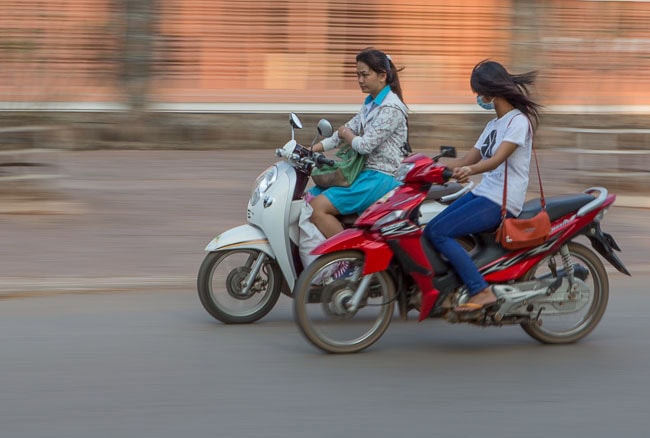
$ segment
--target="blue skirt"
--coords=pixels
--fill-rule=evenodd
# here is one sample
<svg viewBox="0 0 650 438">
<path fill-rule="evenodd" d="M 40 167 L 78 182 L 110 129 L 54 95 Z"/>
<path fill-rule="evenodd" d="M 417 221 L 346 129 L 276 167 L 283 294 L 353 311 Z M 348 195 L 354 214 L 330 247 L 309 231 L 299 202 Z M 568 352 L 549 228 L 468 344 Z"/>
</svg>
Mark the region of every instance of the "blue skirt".
<svg viewBox="0 0 650 438">
<path fill-rule="evenodd" d="M 391 190 L 401 184 L 392 176 L 375 170 L 363 170 L 350 187 L 333 187 L 325 189 L 317 186 L 311 188 L 310 193 L 315 196 L 322 194 L 333 204 L 340 214 L 344 215 L 362 212 L 379 199 Z"/>
</svg>

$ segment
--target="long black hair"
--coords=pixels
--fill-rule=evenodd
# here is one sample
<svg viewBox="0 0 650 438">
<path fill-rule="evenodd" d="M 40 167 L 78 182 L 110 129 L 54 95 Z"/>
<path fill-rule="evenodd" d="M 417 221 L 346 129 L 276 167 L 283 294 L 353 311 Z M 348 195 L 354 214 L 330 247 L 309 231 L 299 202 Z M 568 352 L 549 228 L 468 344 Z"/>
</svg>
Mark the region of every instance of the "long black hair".
<svg viewBox="0 0 650 438">
<path fill-rule="evenodd" d="M 535 128 L 539 122 L 539 113 L 541 105 L 532 100 L 529 96 L 529 91 L 528 87 L 534 83 L 537 75 L 537 71 L 531 71 L 526 73 L 515 75 L 509 73 L 502 65 L 497 62 L 489 60 L 483 60 L 473 68 L 470 81 L 471 89 L 476 93 L 482 96 L 489 97 L 499 97 L 504 98 L 512 105 L 526 115 Z"/>
<path fill-rule="evenodd" d="M 398 72 L 403 70 L 403 68 L 397 69 L 391 59 L 382 51 L 369 47 L 357 54 L 356 58 L 356 62 L 363 62 L 372 70 L 377 73 L 386 73 L 387 77 L 386 78 L 387 84 L 390 85 L 391 89 L 398 97 L 404 103 L 401 86 L 399 81 Z"/>
</svg>

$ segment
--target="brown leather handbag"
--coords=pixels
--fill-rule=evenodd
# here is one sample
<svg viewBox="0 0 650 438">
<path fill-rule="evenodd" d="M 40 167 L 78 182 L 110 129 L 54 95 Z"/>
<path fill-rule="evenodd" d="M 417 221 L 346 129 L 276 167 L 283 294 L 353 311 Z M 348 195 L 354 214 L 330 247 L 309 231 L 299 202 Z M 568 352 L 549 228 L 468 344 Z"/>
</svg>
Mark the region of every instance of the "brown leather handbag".
<svg viewBox="0 0 650 438">
<path fill-rule="evenodd" d="M 551 230 L 551 225 L 549 216 L 546 210 L 546 207 L 535 149 L 533 144 L 533 151 L 538 175 L 540 190 L 542 210 L 535 216 L 528 219 L 506 218 L 507 212 L 506 208 L 507 192 L 507 184 L 508 164 L 506 159 L 502 209 L 502 222 L 496 233 L 496 241 L 502 245 L 505 249 L 514 250 L 535 246 L 545 242 L 549 237 Z"/>
</svg>

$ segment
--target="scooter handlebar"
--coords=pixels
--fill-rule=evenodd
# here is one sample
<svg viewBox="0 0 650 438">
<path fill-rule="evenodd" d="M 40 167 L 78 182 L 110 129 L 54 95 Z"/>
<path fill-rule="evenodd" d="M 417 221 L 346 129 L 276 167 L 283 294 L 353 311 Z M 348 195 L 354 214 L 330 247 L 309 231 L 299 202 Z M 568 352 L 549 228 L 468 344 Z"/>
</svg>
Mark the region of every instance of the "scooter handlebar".
<svg viewBox="0 0 650 438">
<path fill-rule="evenodd" d="M 314 152 L 294 142 L 289 142 L 286 146 L 275 151 L 276 156 L 286 158 L 286 159 L 298 162 L 307 161 L 314 163 L 318 166 L 324 165 L 333 166 L 336 161 L 329 159 L 323 154 Z"/>
<path fill-rule="evenodd" d="M 315 158 L 315 161 L 317 165 L 322 165 L 333 166 L 335 163 L 335 161 L 331 159 L 328 159 L 325 155 L 317 153 L 314 154 Z"/>
</svg>

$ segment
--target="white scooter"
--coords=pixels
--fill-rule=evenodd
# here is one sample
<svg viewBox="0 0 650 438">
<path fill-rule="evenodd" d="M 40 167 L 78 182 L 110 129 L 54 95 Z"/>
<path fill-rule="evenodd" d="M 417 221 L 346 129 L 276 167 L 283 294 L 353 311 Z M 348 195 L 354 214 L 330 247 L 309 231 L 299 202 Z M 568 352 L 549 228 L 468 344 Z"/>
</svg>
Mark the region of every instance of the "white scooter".
<svg viewBox="0 0 650 438">
<path fill-rule="evenodd" d="M 303 267 L 299 252 L 299 222 L 301 210 L 305 202 L 303 198 L 313 167 L 325 164 L 333 164 L 332 160 L 297 143 L 295 139 L 295 129 L 302 129 L 302 123 L 297 115 L 291 113 L 292 139 L 280 149 L 276 149 L 276 155 L 284 158 L 266 169 L 257 179 L 247 209 L 247 224 L 230 229 L 215 237 L 204 249 L 208 252 L 199 270 L 197 281 L 198 293 L 202 304 L 209 314 L 218 320 L 228 324 L 249 323 L 259 320 L 271 311 L 282 293 L 291 296 L 294 284 Z M 433 186 L 421 210 L 421 224 L 425 224 L 453 201 L 471 189 L 471 185 L 451 183 L 446 186 Z M 318 134 L 312 142 L 312 147 L 318 138 L 331 136 L 334 130 L 328 120 L 323 119 L 318 122 Z"/>
</svg>

